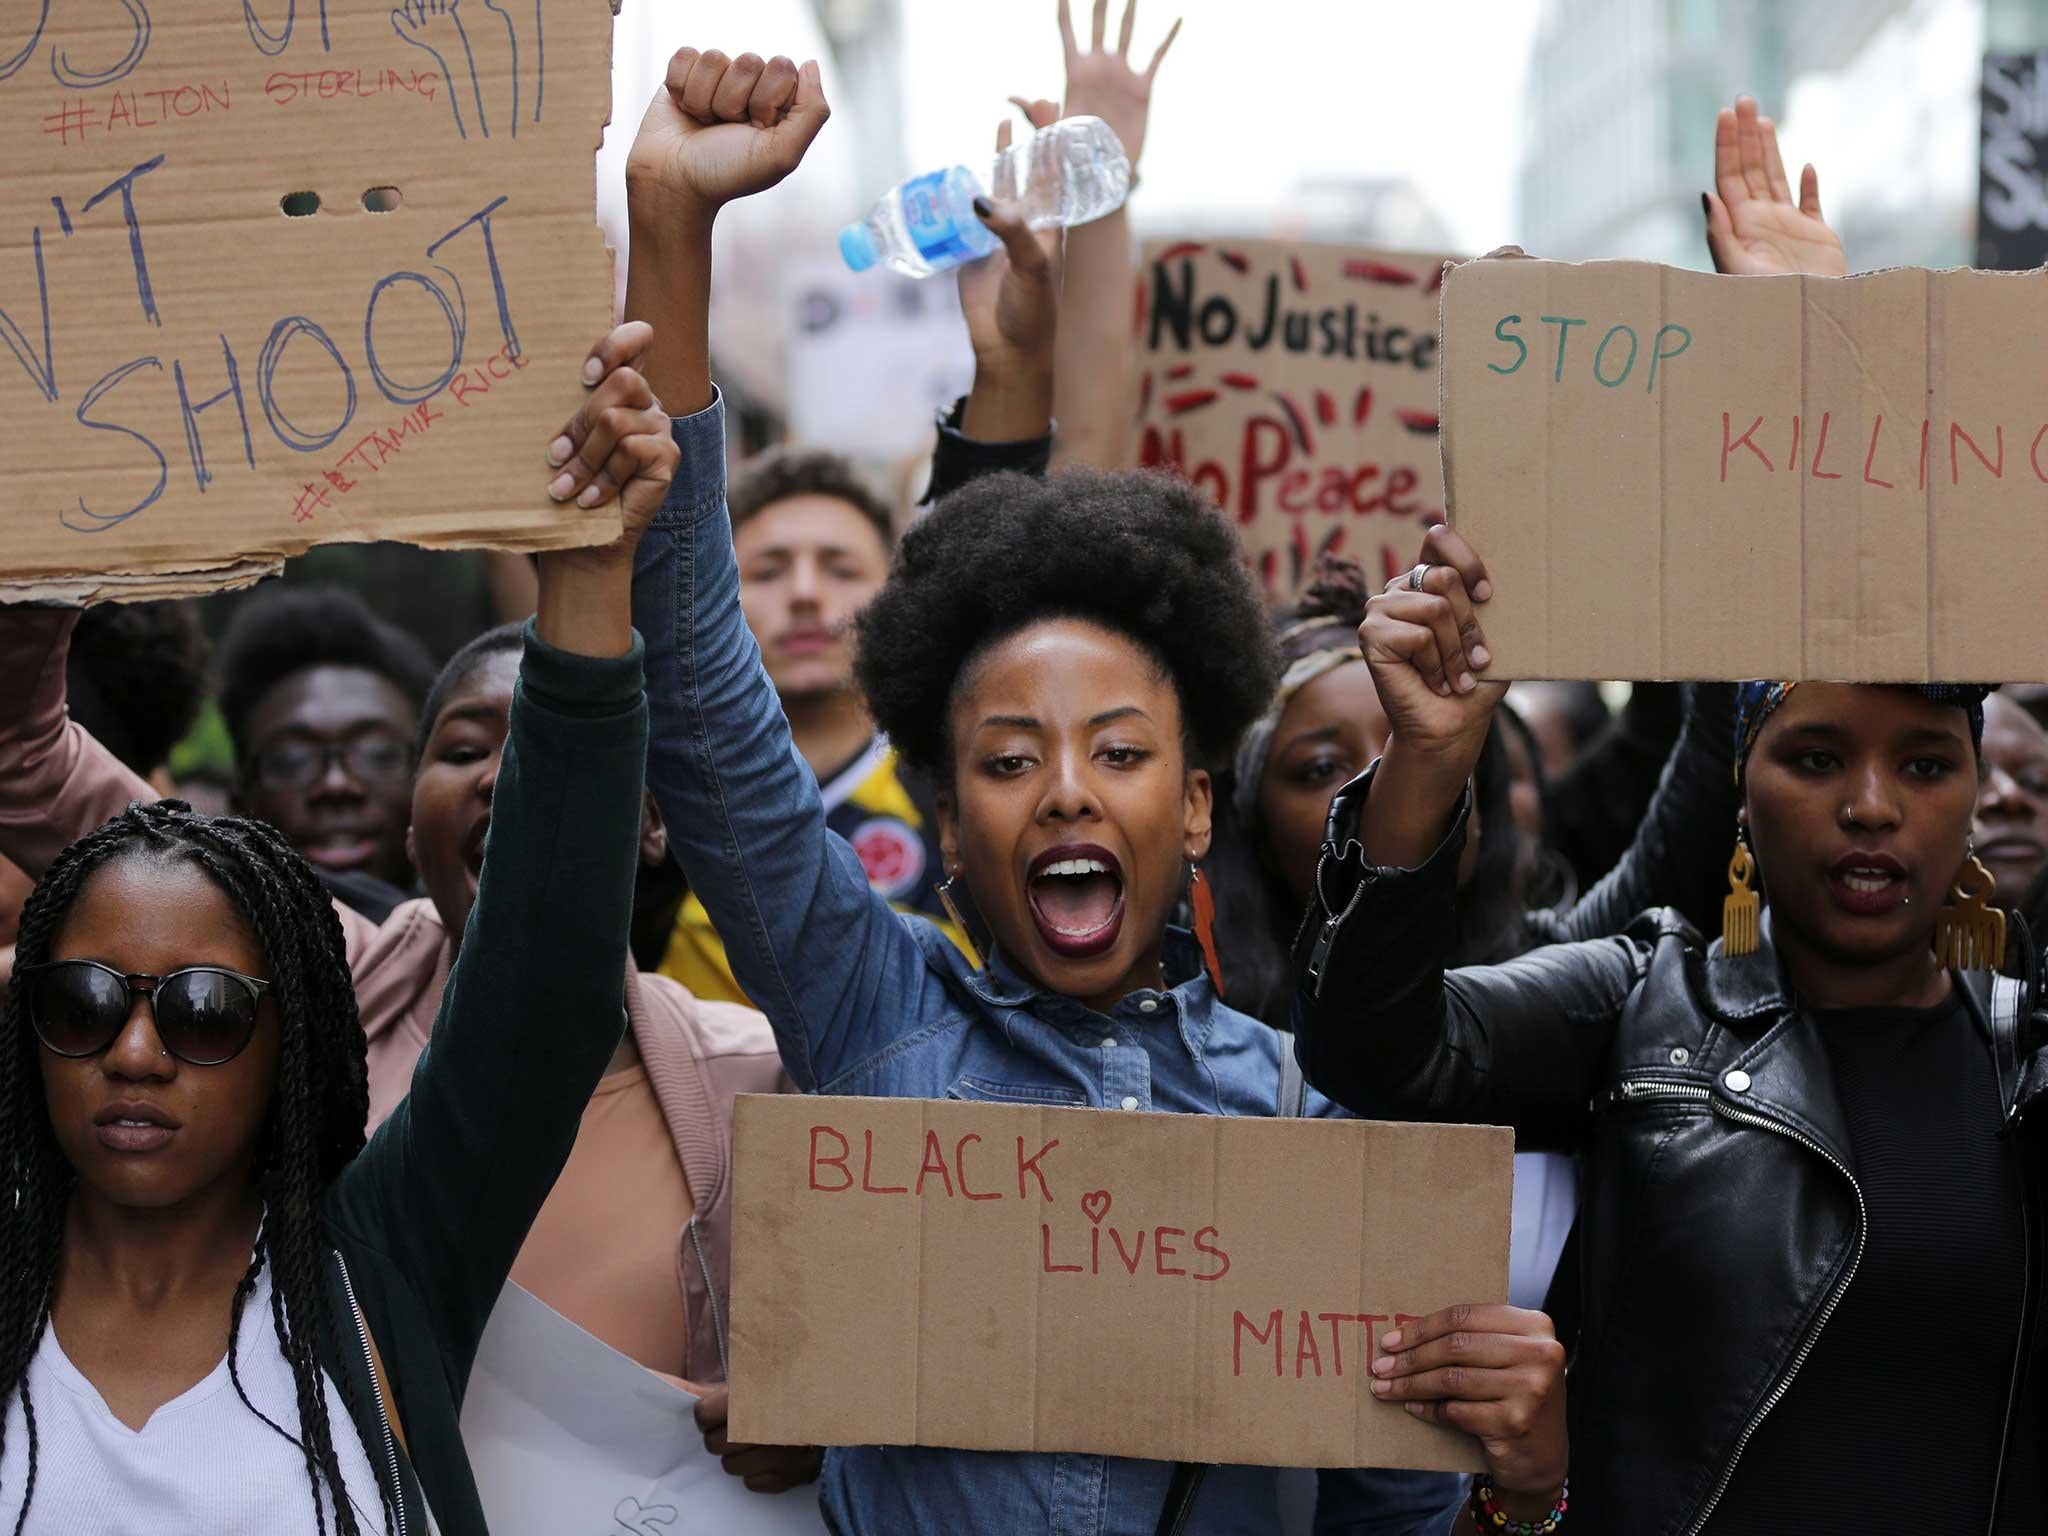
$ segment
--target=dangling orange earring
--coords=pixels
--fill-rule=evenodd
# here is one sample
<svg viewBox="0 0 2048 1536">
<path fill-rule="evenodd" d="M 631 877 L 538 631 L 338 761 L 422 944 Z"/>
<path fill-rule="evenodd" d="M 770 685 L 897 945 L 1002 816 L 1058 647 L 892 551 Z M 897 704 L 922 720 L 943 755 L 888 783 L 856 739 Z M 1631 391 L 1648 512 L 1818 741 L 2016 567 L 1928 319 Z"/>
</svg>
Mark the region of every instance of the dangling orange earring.
<svg viewBox="0 0 2048 1536">
<path fill-rule="evenodd" d="M 1204 957 L 1205 967 L 1219 999 L 1225 995 L 1225 987 L 1215 940 L 1215 906 L 1213 892 L 1199 865 L 1190 859 L 1191 876 L 1189 898 L 1193 916 L 1195 935 Z"/>
<path fill-rule="evenodd" d="M 1996 881 L 1972 850 L 1948 902 L 1937 911 L 1934 946 L 1937 963 L 1944 969 L 1982 969 L 1996 972 L 2003 969 L 2005 957 L 2006 913 L 1989 905 Z M 1968 889 L 1973 880 L 1980 887 L 1973 895 Z"/>
<path fill-rule="evenodd" d="M 1724 955 L 1731 957 L 1745 956 L 1756 952 L 1760 946 L 1760 899 L 1752 883 L 1755 873 L 1755 862 L 1739 827 L 1736 845 L 1729 869 L 1730 894 L 1725 898 L 1722 938 Z"/>
<path fill-rule="evenodd" d="M 957 872 L 949 872 L 946 879 L 935 887 L 935 893 L 952 924 L 959 942 L 963 947 L 974 969 L 978 971 L 985 969 L 984 961 L 967 925 L 952 897 L 952 888 L 957 878 Z"/>
</svg>

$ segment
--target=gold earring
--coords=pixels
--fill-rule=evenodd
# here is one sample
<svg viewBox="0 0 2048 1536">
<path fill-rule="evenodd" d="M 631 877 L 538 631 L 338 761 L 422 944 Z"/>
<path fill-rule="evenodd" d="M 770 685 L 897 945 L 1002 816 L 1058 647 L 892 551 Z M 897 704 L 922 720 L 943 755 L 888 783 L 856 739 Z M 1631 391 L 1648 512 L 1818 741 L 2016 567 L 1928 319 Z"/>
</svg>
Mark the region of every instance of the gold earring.
<svg viewBox="0 0 2048 1536">
<path fill-rule="evenodd" d="M 1947 904 L 1937 910 L 1934 939 L 1935 960 L 1945 969 L 1982 969 L 1997 972 L 2004 967 L 2007 914 L 1989 905 L 1996 883 L 1988 870 L 1972 852 Z M 1973 878 L 1981 887 L 1974 895 L 1968 890 Z"/>
<path fill-rule="evenodd" d="M 1730 893 L 1724 901 L 1722 941 L 1724 954 L 1731 957 L 1747 956 L 1760 948 L 1760 898 L 1753 885 L 1756 863 L 1739 829 L 1735 850 L 1729 868 Z"/>
<path fill-rule="evenodd" d="M 949 871 L 946 879 L 935 887 L 935 892 L 955 931 L 955 936 L 965 951 L 975 970 L 979 971 L 985 968 L 984 961 L 967 925 L 952 897 L 952 888 L 958 877 L 957 871 Z"/>
</svg>

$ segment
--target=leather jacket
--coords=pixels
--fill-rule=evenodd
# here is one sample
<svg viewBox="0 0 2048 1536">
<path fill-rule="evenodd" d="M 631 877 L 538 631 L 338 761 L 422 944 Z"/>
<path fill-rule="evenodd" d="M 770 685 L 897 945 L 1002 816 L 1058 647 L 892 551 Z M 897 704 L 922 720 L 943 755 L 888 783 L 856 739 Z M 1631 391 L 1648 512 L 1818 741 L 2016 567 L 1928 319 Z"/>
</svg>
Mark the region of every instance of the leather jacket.
<svg viewBox="0 0 2048 1536">
<path fill-rule="evenodd" d="M 1574 1530 L 1687 1536 L 1706 1527 L 1753 1431 L 1784 1395 L 1856 1271 L 1864 1239 L 1863 1203 L 1820 1029 L 1789 995 L 1767 932 L 1757 954 L 1730 959 L 1673 911 L 1644 914 L 1615 936 L 1549 946 L 1499 966 L 1449 971 L 1456 873 L 1467 811 L 1435 854 L 1416 871 L 1369 867 L 1353 833 L 1371 771 L 1335 801 L 1312 908 L 1296 947 L 1298 1053 L 1308 1081 L 1349 1110 L 1379 1118 L 1511 1124 L 1522 1149 L 1574 1151 L 1582 1157 L 1582 1200 L 1576 1236 L 1583 1317 L 1569 1373 Z M 2020 1135 L 2029 1268 L 1999 1466 L 2002 1492 L 2022 1395 L 2041 1391 L 2041 1104 L 2048 1082 L 2034 982 L 1959 974 L 1972 1016 L 1994 1048 L 2008 1135 Z M 1994 1530 L 2030 1529 L 2041 1513 L 1995 1505 Z M 1872 1518 L 1881 1524 L 1883 1489 L 1871 1489 Z"/>
</svg>

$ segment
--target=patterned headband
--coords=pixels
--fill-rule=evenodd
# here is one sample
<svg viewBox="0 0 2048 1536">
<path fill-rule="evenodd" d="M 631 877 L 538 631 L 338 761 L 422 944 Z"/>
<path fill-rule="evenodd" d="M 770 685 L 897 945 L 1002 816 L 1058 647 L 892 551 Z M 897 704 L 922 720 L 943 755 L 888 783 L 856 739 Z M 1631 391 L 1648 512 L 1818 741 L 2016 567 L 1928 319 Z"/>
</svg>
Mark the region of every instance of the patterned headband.
<svg viewBox="0 0 2048 1536">
<path fill-rule="evenodd" d="M 1735 777 L 1740 785 L 1748 760 L 1766 721 L 1798 685 L 1791 681 L 1754 680 L 1737 684 L 1735 739 Z M 1982 685 L 1941 684 L 1933 685 L 1882 685 L 1914 693 L 1936 704 L 1961 707 L 1968 717 L 1973 745 L 1981 751 L 1984 728 L 1984 701 L 1993 688 Z"/>
</svg>

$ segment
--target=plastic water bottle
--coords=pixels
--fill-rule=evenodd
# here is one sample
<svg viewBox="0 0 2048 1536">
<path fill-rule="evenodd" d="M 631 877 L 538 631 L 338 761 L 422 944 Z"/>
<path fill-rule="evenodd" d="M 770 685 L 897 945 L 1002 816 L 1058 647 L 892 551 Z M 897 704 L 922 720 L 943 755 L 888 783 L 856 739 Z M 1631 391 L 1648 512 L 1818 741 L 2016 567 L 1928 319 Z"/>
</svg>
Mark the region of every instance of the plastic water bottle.
<svg viewBox="0 0 2048 1536">
<path fill-rule="evenodd" d="M 986 190 L 967 166 L 959 165 L 913 178 L 888 192 L 862 221 L 844 227 L 838 241 L 847 266 L 860 272 L 881 263 L 908 276 L 924 277 L 977 259 L 998 249 L 1001 242 L 974 213 L 971 201 Z M 1112 127 L 1095 116 L 1075 116 L 1049 125 L 997 157 L 990 182 L 996 197 L 1019 202 L 1029 227 L 1075 226 L 1102 217 L 1123 205 L 1131 178 L 1128 158 Z"/>
</svg>

